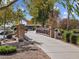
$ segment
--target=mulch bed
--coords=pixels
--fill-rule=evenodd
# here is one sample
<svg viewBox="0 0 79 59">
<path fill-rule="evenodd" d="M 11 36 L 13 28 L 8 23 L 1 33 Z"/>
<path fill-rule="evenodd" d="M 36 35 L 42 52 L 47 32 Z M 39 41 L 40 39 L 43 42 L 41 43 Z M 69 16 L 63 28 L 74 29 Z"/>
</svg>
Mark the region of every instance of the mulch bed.
<svg viewBox="0 0 79 59">
<path fill-rule="evenodd" d="M 35 45 L 28 45 L 27 47 L 27 45 L 19 49 L 18 49 L 17 53 L 15 53 L 11 55 L 0 55 L 0 59 L 49 59 L 51 58 L 47 55 L 39 48 L 34 44 Z"/>
</svg>

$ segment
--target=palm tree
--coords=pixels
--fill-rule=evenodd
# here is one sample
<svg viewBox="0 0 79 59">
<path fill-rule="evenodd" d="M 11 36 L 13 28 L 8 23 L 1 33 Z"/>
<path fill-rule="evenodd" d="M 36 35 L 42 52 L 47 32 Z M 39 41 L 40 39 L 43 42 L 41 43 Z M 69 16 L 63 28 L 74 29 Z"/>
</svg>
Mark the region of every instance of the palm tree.
<svg viewBox="0 0 79 59">
<path fill-rule="evenodd" d="M 21 30 L 21 26 L 20 22 L 24 17 L 24 15 L 22 11 L 20 10 L 22 9 L 18 9 L 16 13 L 15 11 L 16 15 L 15 17 L 18 19 L 15 20 L 17 28 L 17 37 L 20 38 L 21 36 L 20 35 L 22 34 L 20 30 Z"/>
<path fill-rule="evenodd" d="M 57 20 L 58 21 L 60 20 L 56 19 L 59 17 L 59 10 L 56 10 L 52 9 L 49 14 L 48 24 L 50 29 L 50 37 L 54 37 L 54 29 L 58 27 L 59 27 L 58 24 Z"/>
<path fill-rule="evenodd" d="M 76 0 L 64 0 L 60 1 L 60 4 L 66 9 L 68 14 L 67 17 L 68 18 L 67 23 L 67 30 L 69 30 L 69 22 L 68 22 L 70 18 L 70 15 L 74 16 L 72 12 L 75 10 L 73 10 L 74 8 L 74 2 L 76 2 Z"/>
</svg>

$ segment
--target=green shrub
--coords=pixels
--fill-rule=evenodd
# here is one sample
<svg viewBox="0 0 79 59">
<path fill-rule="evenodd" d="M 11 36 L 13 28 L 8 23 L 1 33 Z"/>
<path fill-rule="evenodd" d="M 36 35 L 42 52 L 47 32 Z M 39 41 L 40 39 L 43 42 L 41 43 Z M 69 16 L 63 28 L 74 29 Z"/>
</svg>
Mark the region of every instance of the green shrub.
<svg viewBox="0 0 79 59">
<path fill-rule="evenodd" d="M 73 34 L 72 31 L 70 31 L 64 30 L 64 33 L 62 35 L 64 41 L 69 42 L 70 42 L 71 35 Z"/>
<path fill-rule="evenodd" d="M 79 44 L 79 36 L 78 34 L 77 41 L 78 46 Z"/>
<path fill-rule="evenodd" d="M 62 33 L 62 40 L 66 42 L 67 42 L 68 39 L 67 39 L 70 34 L 70 38 L 69 36 L 70 40 L 70 42 L 74 44 L 78 44 L 79 46 L 79 29 L 74 29 L 70 30 L 69 31 L 67 30 L 60 30 L 65 32 Z M 76 33 L 76 37 L 75 35 Z"/>
<path fill-rule="evenodd" d="M 77 42 L 75 43 L 79 45 L 79 29 L 74 29 L 72 30 L 73 34 L 72 36 L 75 34 L 77 34 L 77 39 L 76 37 L 77 41 Z M 73 40 L 72 38 L 71 40 Z"/>
<path fill-rule="evenodd" d="M 66 34 L 66 42 L 70 43 L 70 41 L 71 33 L 69 32 L 67 33 Z"/>
<path fill-rule="evenodd" d="M 16 47 L 12 46 L 0 46 L 0 54 L 10 54 L 16 52 Z"/>
<path fill-rule="evenodd" d="M 65 32 L 62 34 L 63 39 L 62 37 L 63 41 L 66 41 L 66 35 L 67 31 L 63 31 Z"/>
<path fill-rule="evenodd" d="M 77 44 L 77 42 L 78 36 L 76 35 L 72 35 L 71 40 L 71 41 L 73 44 Z"/>
</svg>

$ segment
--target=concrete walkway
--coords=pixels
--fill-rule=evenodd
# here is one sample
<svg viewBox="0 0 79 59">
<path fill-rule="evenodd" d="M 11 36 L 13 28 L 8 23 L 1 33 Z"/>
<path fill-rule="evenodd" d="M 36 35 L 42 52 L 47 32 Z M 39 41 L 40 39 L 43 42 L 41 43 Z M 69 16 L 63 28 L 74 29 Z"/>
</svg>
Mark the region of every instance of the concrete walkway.
<svg viewBox="0 0 79 59">
<path fill-rule="evenodd" d="M 79 59 L 79 48 L 70 44 L 68 44 L 56 39 L 48 37 L 38 34 L 33 31 L 29 31 L 26 35 L 30 38 L 34 40 L 35 41 L 42 43 L 41 45 L 37 45 L 46 53 L 47 53 L 48 56 L 52 58 L 50 59 Z"/>
</svg>

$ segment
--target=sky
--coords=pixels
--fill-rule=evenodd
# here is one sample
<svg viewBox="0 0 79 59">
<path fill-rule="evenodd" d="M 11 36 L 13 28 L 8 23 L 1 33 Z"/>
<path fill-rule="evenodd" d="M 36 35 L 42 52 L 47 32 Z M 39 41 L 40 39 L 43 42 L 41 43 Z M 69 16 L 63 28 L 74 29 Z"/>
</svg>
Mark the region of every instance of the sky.
<svg viewBox="0 0 79 59">
<path fill-rule="evenodd" d="M 60 15 L 61 19 L 66 18 L 67 18 L 68 14 L 66 8 L 65 8 L 60 4 L 56 4 L 56 5 L 60 11 Z M 72 12 L 72 13 L 75 17 L 75 18 L 79 20 L 79 16 L 77 16 L 75 12 Z M 74 6 L 77 4 L 75 1 Z M 72 18 L 71 15 L 70 17 Z"/>
<path fill-rule="evenodd" d="M 28 20 L 29 20 L 33 17 L 29 14 L 29 10 L 28 12 L 27 7 L 24 3 L 23 0 L 18 0 L 14 5 L 14 11 L 18 10 L 16 9 L 18 8 L 22 10 L 23 11 L 24 11 L 25 18 Z"/>
<path fill-rule="evenodd" d="M 28 12 L 27 7 L 24 3 L 23 0 L 18 0 L 14 5 L 14 9 L 16 12 L 17 8 L 17 7 L 23 10 L 25 10 L 24 15 L 25 13 L 25 17 L 28 21 L 29 20 L 33 17 L 29 14 L 29 10 Z M 58 4 L 56 4 L 56 6 L 60 11 L 60 17 L 61 19 L 66 18 L 67 18 L 67 16 L 68 14 L 66 9 L 65 8 L 64 9 L 62 5 Z M 79 18 L 75 13 L 74 13 L 73 13 L 78 20 Z"/>
</svg>

